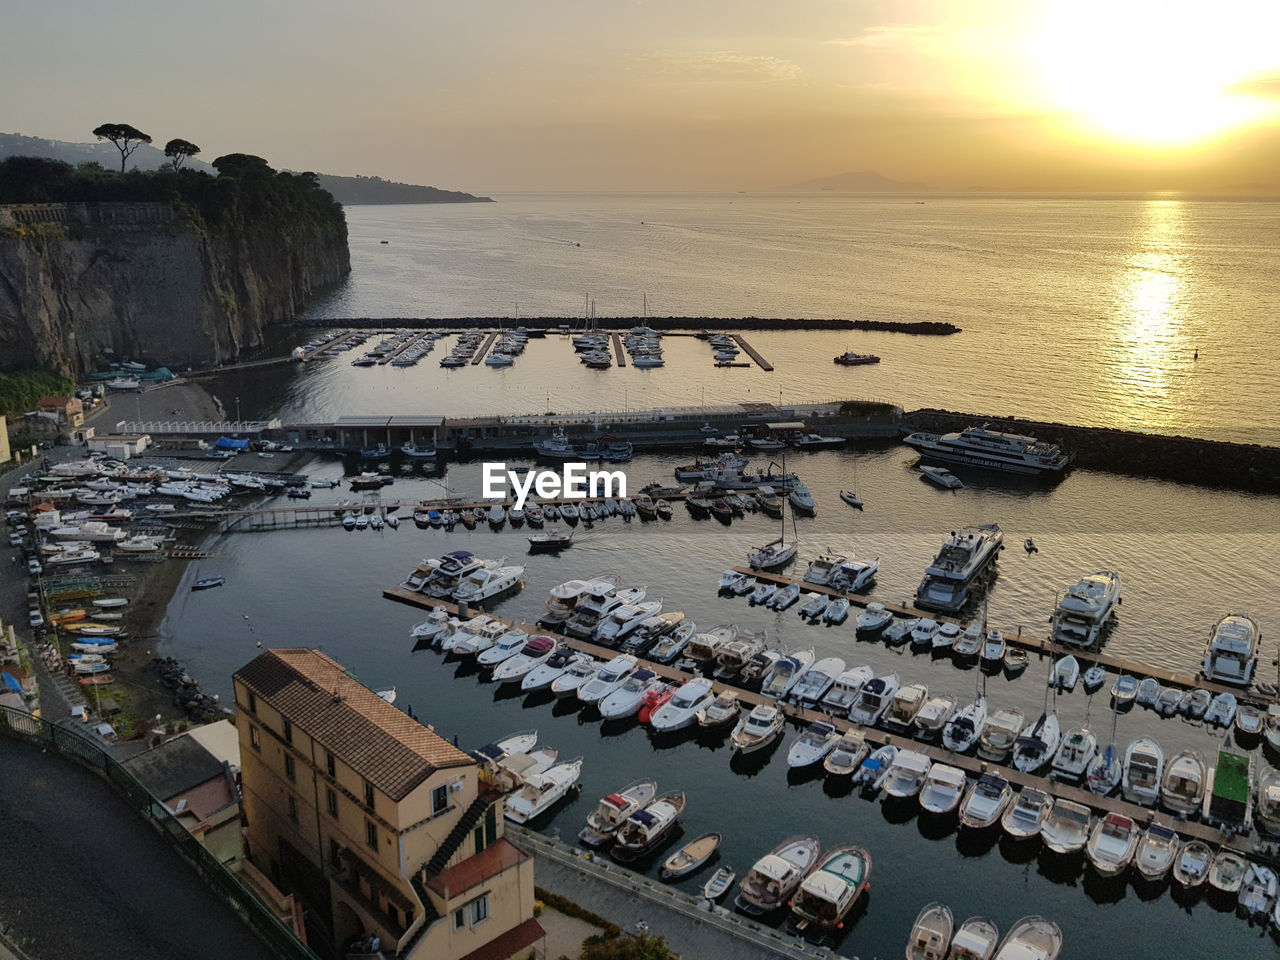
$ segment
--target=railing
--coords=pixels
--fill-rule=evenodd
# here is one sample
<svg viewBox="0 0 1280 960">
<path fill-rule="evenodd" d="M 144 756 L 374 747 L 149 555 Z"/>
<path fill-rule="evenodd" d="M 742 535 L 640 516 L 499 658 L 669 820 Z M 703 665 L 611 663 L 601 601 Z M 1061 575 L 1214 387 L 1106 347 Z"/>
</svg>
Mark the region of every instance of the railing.
<svg viewBox="0 0 1280 960">
<path fill-rule="evenodd" d="M 282 423 L 278 418 L 269 420 L 233 421 L 153 421 L 121 420 L 115 424 L 116 433 L 131 435 L 150 434 L 154 435 L 199 433 L 204 434 L 220 433 L 227 435 L 246 433 L 260 433 L 267 430 L 279 429 Z"/>
<path fill-rule="evenodd" d="M 264 942 L 274 955 L 284 960 L 318 960 L 317 956 L 286 927 L 271 910 L 212 854 L 126 769 L 93 740 L 74 729 L 57 725 L 17 709 L 0 707 L 0 734 L 34 743 L 81 763 L 100 773 L 133 808 L 156 828 L 160 834 L 200 875 L 206 882 Z"/>
</svg>

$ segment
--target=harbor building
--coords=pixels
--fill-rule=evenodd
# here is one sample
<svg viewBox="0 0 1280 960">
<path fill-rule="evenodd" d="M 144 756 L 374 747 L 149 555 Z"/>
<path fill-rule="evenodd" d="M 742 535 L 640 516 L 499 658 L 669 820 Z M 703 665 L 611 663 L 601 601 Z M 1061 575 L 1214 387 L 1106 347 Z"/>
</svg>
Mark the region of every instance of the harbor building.
<svg viewBox="0 0 1280 960">
<path fill-rule="evenodd" d="M 275 649 L 263 653 L 237 671 L 233 677 L 249 858 L 281 888 L 298 896 L 310 910 L 309 939 L 315 944 L 318 923 L 340 954 L 440 960 L 504 960 L 529 957 L 544 933 L 535 919 L 533 861 L 504 838 L 503 792 L 472 757 L 356 680 L 326 654 L 308 649 Z"/>
</svg>

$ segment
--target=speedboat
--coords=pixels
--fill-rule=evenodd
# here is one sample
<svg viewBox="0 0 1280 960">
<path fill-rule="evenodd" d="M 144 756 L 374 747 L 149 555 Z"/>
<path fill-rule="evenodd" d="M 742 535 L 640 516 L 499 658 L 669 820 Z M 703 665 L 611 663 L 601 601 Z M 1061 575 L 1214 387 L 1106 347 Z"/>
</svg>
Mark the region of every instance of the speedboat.
<svg viewBox="0 0 1280 960">
<path fill-rule="evenodd" d="M 551 689 L 552 693 L 558 698 L 563 698 L 575 695 L 580 687 L 597 674 L 600 664 L 592 658 L 569 664 L 561 675 L 552 682 Z"/>
<path fill-rule="evenodd" d="M 876 602 L 870 602 L 858 617 L 855 624 L 857 637 L 862 638 L 871 638 L 883 631 L 893 620 L 893 614 L 887 610 L 883 604 Z"/>
<path fill-rule="evenodd" d="M 799 599 L 801 588 L 798 583 L 791 583 L 780 588 L 776 591 L 772 599 L 768 602 L 768 606 L 775 610 L 780 611 L 786 610 Z"/>
<path fill-rule="evenodd" d="M 1068 655 L 1058 660 L 1054 665 L 1048 685 L 1055 687 L 1062 692 L 1069 692 L 1074 689 L 1079 679 L 1080 670 L 1079 663 L 1074 655 Z"/>
<path fill-rule="evenodd" d="M 658 663 L 669 664 L 675 661 L 690 643 L 695 635 L 696 626 L 687 622 L 675 630 L 660 637 L 655 645 L 649 651 L 648 658 Z"/>
<path fill-rule="evenodd" d="M 609 794 L 602 798 L 597 807 L 587 818 L 587 825 L 579 834 L 579 838 L 584 844 L 594 847 L 602 846 L 612 840 L 621 824 L 632 814 L 650 804 L 656 796 L 656 780 L 637 780 L 618 792 Z"/>
<path fill-rule="evenodd" d="M 1091 815 L 1089 807 L 1060 797 L 1053 801 L 1051 809 L 1040 828 L 1040 835 L 1046 846 L 1050 851 L 1061 854 L 1068 854 L 1080 851 L 1085 845 L 1090 835 Z"/>
<path fill-rule="evenodd" d="M 811 837 L 793 837 L 785 841 L 768 854 L 757 861 L 742 882 L 734 905 L 742 912 L 754 916 L 768 914 L 786 904 L 805 877 L 814 869 L 818 861 L 820 850 L 818 839 Z"/>
<path fill-rule="evenodd" d="M 1090 862 L 1101 876 L 1107 877 L 1115 876 L 1124 871 L 1133 859 L 1139 840 L 1140 830 L 1130 818 L 1117 813 L 1109 813 L 1096 824 L 1086 845 L 1086 853 Z"/>
<path fill-rule="evenodd" d="M 444 635 L 453 631 L 458 624 L 455 618 L 451 618 L 447 611 L 440 606 L 431 610 L 426 619 L 413 626 L 409 636 L 419 642 L 419 646 L 429 646 Z"/>
<path fill-rule="evenodd" d="M 644 668 L 638 668 L 616 689 L 599 702 L 598 709 L 602 719 L 621 719 L 635 715 L 639 712 L 647 692 L 665 687 L 666 683 L 651 670 Z"/>
<path fill-rule="evenodd" d="M 759 605 L 764 604 L 771 599 L 777 588 L 776 584 L 766 581 L 758 581 L 749 596 L 749 603 L 753 605 Z"/>
<path fill-rule="evenodd" d="M 879 562 L 877 558 L 869 561 L 863 561 L 852 559 L 845 560 L 840 564 L 831 581 L 831 586 L 836 589 L 853 594 L 865 593 L 872 585 L 878 572 Z"/>
<path fill-rule="evenodd" d="M 704 677 L 697 677 L 686 682 L 676 691 L 669 701 L 652 715 L 650 724 L 654 730 L 658 732 L 678 730 L 696 722 L 698 712 L 708 706 L 716 699 L 712 689 L 712 681 Z"/>
<path fill-rule="evenodd" d="M 663 862 L 659 872 L 660 880 L 671 881 L 684 877 L 696 871 L 714 855 L 723 838 L 722 834 L 713 832 L 698 837 L 685 844 Z"/>
<path fill-rule="evenodd" d="M 788 767 L 794 769 L 808 767 L 823 760 L 834 748 L 841 735 L 832 723 L 824 721 L 814 721 L 792 743 L 788 751 L 787 761 Z"/>
<path fill-rule="evenodd" d="M 1097 752 L 1097 737 L 1087 728 L 1078 728 L 1068 732 L 1061 742 L 1053 759 L 1052 771 L 1056 778 L 1075 784 L 1080 783 L 1085 776 L 1089 765 Z"/>
<path fill-rule="evenodd" d="M 1132 862 L 1135 869 L 1142 879 L 1152 882 L 1159 881 L 1170 871 L 1179 848 L 1179 841 L 1176 833 L 1171 828 L 1152 822 L 1139 840 Z"/>
<path fill-rule="evenodd" d="M 1086 647 L 1096 642 L 1102 629 L 1121 600 L 1122 582 L 1119 574 L 1112 571 L 1101 571 L 1084 577 L 1069 588 L 1060 601 L 1052 618 L 1053 627 L 1052 640 L 1058 644 Z"/>
<path fill-rule="evenodd" d="M 858 724 L 869 727 L 876 724 L 887 709 L 898 689 L 899 679 L 897 673 L 876 677 L 866 683 L 860 692 L 856 704 L 849 710 L 849 719 Z"/>
<path fill-rule="evenodd" d="M 615 657 L 607 663 L 599 667 L 594 677 L 581 684 L 577 691 L 578 698 L 585 704 L 598 703 L 625 683 L 637 667 L 637 657 L 623 653 Z"/>
<path fill-rule="evenodd" d="M 745 716 L 740 719 L 731 735 L 730 741 L 734 750 L 744 754 L 760 750 L 772 744 L 781 734 L 784 728 L 785 718 L 776 706 L 761 704 L 756 706 Z"/>
<path fill-rule="evenodd" d="M 901 749 L 893 760 L 889 767 L 883 786 L 887 795 L 896 798 L 907 798 L 916 796 L 920 791 L 933 764 L 929 757 L 916 751 Z"/>
<path fill-rule="evenodd" d="M 912 721 L 916 737 L 925 740 L 937 740 L 956 708 L 956 698 L 948 694 L 941 694 L 933 697 L 926 701 L 916 714 Z"/>
<path fill-rule="evenodd" d="M 952 649 L 960 635 L 961 631 L 959 624 L 949 621 L 940 624 L 932 639 L 932 649 L 937 650 Z"/>
<path fill-rule="evenodd" d="M 942 743 L 948 750 L 958 753 L 965 753 L 977 743 L 986 722 L 987 708 L 985 695 L 979 695 L 976 700 L 955 714 L 945 725 L 942 732 Z"/>
<path fill-rule="evenodd" d="M 1120 674 L 1112 685 L 1111 696 L 1117 707 L 1134 701 L 1138 693 L 1140 683 L 1137 678 L 1126 674 Z M 1156 691 L 1158 696 L 1158 683 L 1156 683 Z"/>
<path fill-rule="evenodd" d="M 997 952 L 993 960 L 1057 960 L 1060 954 L 1063 942 L 1063 938 L 1060 928 L 1053 922 L 1039 916 L 1029 916 L 1018 920 L 1010 930 Z"/>
<path fill-rule="evenodd" d="M 823 619 L 825 623 L 832 625 L 843 623 L 847 617 L 851 602 L 846 597 L 837 597 L 831 599 L 823 612 Z"/>
<path fill-rule="evenodd" d="M 1163 752 L 1157 742 L 1149 738 L 1139 738 L 1131 743 L 1125 754 L 1122 777 L 1122 791 L 1125 798 L 1131 802 L 1153 806 L 1159 798 L 1164 761 Z"/>
<path fill-rule="evenodd" d="M 711 729 L 725 726 L 737 721 L 741 713 L 741 704 L 735 691 L 728 690 L 722 692 L 707 706 L 698 712 L 697 721 L 700 727 Z"/>
<path fill-rule="evenodd" d="M 1200 886 L 1206 881 L 1214 859 L 1213 850 L 1202 840 L 1190 840 L 1181 847 L 1175 859 L 1173 867 L 1173 878 L 1185 889 L 1194 889 Z"/>
<path fill-rule="evenodd" d="M 1201 671 L 1208 680 L 1247 687 L 1253 678 L 1261 635 L 1256 620 L 1247 614 L 1233 613 L 1224 617 L 1215 624 L 1206 646 Z"/>
<path fill-rule="evenodd" d="M 1246 859 L 1226 848 L 1218 850 L 1214 858 L 1208 874 L 1208 883 L 1214 889 L 1222 893 L 1235 895 L 1240 891 L 1248 865 Z"/>
<path fill-rule="evenodd" d="M 1016 840 L 1027 839 L 1037 836 L 1051 814 L 1054 803 L 1053 797 L 1038 789 L 1031 787 L 1024 787 L 1013 804 L 1001 818 L 1002 827 L 1007 834 Z"/>
<path fill-rule="evenodd" d="M 788 494 L 788 498 L 794 510 L 799 513 L 813 515 L 816 511 L 816 505 L 814 499 L 805 485 L 801 483 L 795 483 Z"/>
<path fill-rule="evenodd" d="M 794 898 L 789 901 L 792 927 L 798 932 L 807 936 L 814 932 L 822 935 L 843 929 L 844 921 L 863 894 L 869 889 L 872 864 L 871 854 L 865 848 L 850 845 L 834 848 L 823 857 L 816 870 L 804 878 Z"/>
<path fill-rule="evenodd" d="M 548 661 L 558 648 L 555 640 L 546 636 L 536 635 L 528 640 L 519 653 L 499 663 L 494 669 L 492 677 L 497 683 L 504 683 L 520 681 L 531 671 L 540 665 Z"/>
<path fill-rule="evenodd" d="M 547 811 L 567 794 L 576 783 L 581 773 L 582 759 L 578 759 L 554 766 L 542 773 L 536 773 L 528 775 L 518 793 L 506 800 L 504 816 L 515 823 L 527 823 Z"/>
<path fill-rule="evenodd" d="M 927 905 L 920 911 L 912 929 L 905 953 L 907 960 L 944 960 L 954 932 L 954 920 L 950 907 L 936 902 Z"/>
<path fill-rule="evenodd" d="M 787 695 L 789 701 L 802 705 L 812 705 L 818 703 L 825 695 L 845 669 L 845 661 L 837 657 L 828 657 L 813 663 L 796 681 L 791 687 Z"/>
<path fill-rule="evenodd" d="M 950 951 L 947 956 L 947 960 L 992 960 L 999 941 L 998 929 L 994 923 L 982 917 L 973 917 L 966 920 L 957 930 L 952 940 Z"/>
<path fill-rule="evenodd" d="M 920 807 L 927 813 L 938 815 L 950 813 L 956 810 L 965 794 L 967 783 L 966 775 L 961 768 L 939 763 L 931 766 L 920 788 L 919 797 Z"/>
<path fill-rule="evenodd" d="M 488 567 L 471 573 L 458 587 L 453 594 L 454 599 L 462 603 L 475 604 L 490 599 L 520 586 L 520 578 L 524 572 L 524 566 L 503 566 L 501 567 Z"/>
<path fill-rule="evenodd" d="M 822 763 L 827 774 L 833 776 L 851 776 L 869 753 L 870 748 L 861 730 L 857 728 L 850 728 L 841 735 Z"/>
<path fill-rule="evenodd" d="M 611 857 L 621 862 L 630 862 L 654 850 L 674 831 L 687 802 L 683 792 L 665 795 L 642 809 L 632 813 L 624 820 L 615 833 L 615 842 L 610 852 Z"/>
<path fill-rule="evenodd" d="M 946 468 L 928 465 L 922 465 L 920 468 L 921 478 L 930 482 L 941 488 L 954 490 L 963 488 L 963 482 Z"/>
<path fill-rule="evenodd" d="M 813 662 L 814 654 L 812 649 L 791 654 L 776 661 L 763 681 L 761 691 L 763 695 L 780 700 L 785 699 L 794 685 Z"/>
<path fill-rule="evenodd" d="M 985 759 L 1002 763 L 1008 756 L 1020 734 L 1024 723 L 1025 717 L 1021 709 L 1014 708 L 1001 708 L 989 714 L 979 736 L 978 755 Z"/>
<path fill-rule="evenodd" d="M 1230 726 L 1237 712 L 1238 706 L 1237 698 L 1232 693 L 1222 692 L 1214 698 L 1205 714 L 1205 723 L 1220 727 L 1226 727 Z"/>
<path fill-rule="evenodd" d="M 894 695 L 880 722 L 885 728 L 895 732 L 904 733 L 909 731 L 914 718 L 928 698 L 928 687 L 921 683 L 914 683 L 900 688 Z"/>
<path fill-rule="evenodd" d="M 899 751 L 894 745 L 886 744 L 873 752 L 853 774 L 852 785 L 872 795 L 880 790 L 888 774 L 890 768 Z"/>
<path fill-rule="evenodd" d="M 824 594 L 818 593 L 805 594 L 806 598 L 799 610 L 799 616 L 816 620 L 822 616 L 831 598 Z"/>
<path fill-rule="evenodd" d="M 1013 797 L 1012 787 L 1007 780 L 995 773 L 984 773 L 978 779 L 968 793 L 960 807 L 959 818 L 961 825 L 973 829 L 984 829 L 994 824 L 1000 819 Z"/>
<path fill-rule="evenodd" d="M 567 647 L 558 650 L 546 661 L 526 674 L 521 682 L 522 692 L 534 692 L 547 689 L 575 663 L 591 664 L 595 662 L 589 654 L 577 652 Z"/>
<path fill-rule="evenodd" d="M 1184 814 L 1194 813 L 1201 808 L 1207 784 L 1207 766 L 1197 751 L 1187 749 L 1175 754 L 1166 765 L 1160 783 L 1160 799 L 1164 806 L 1171 811 Z"/>
<path fill-rule="evenodd" d="M 620 643 L 645 620 L 658 614 L 661 610 L 662 604 L 661 600 L 648 600 L 633 604 L 624 604 L 616 608 L 594 630 L 593 637 L 596 642 L 605 646 L 615 646 Z"/>
<path fill-rule="evenodd" d="M 846 715 L 857 700 L 862 687 L 875 676 L 870 666 L 863 665 L 858 667 L 845 670 L 836 678 L 821 700 L 821 709 L 836 715 Z"/>
<path fill-rule="evenodd" d="M 1277 875 L 1271 868 L 1252 862 L 1247 868 L 1240 886 L 1238 901 L 1240 912 L 1250 918 L 1259 917 L 1266 918 L 1270 913 L 1277 896 Z"/>
<path fill-rule="evenodd" d="M 1101 664 L 1095 663 L 1084 671 L 1082 678 L 1083 685 L 1086 692 L 1093 693 L 1102 687 L 1106 683 L 1107 671 Z"/>
</svg>

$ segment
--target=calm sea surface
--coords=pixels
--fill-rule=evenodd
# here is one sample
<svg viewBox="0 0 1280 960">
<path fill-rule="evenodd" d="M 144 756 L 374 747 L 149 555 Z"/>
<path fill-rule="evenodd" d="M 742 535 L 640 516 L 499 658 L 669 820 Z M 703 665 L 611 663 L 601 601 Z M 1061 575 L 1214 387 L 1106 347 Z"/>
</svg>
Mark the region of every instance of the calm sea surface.
<svg viewBox="0 0 1280 960">
<path fill-rule="evenodd" d="M 353 277 L 311 310 L 316 317 L 516 315 L 580 317 L 588 295 L 599 315 L 640 315 L 646 293 L 652 314 L 953 320 L 965 333 L 945 339 L 884 334 L 751 333 L 750 339 L 778 370 L 716 369 L 704 344 L 672 337 L 663 370 L 585 370 L 561 337 L 536 340 L 510 370 L 439 368 L 444 342 L 416 368 L 353 368 L 341 358 L 290 374 L 226 375 L 214 388 L 227 407 L 239 396 L 245 413 L 315 421 L 347 413 L 473 413 L 598 410 L 729 401 L 855 397 L 1247 440 L 1271 440 L 1278 380 L 1268 341 L 1276 337 L 1280 205 L 1127 200 L 892 199 L 734 196 L 514 197 L 493 205 L 349 208 Z M 461 548 L 526 564 L 524 590 L 495 607 L 503 615 L 532 621 L 557 582 L 611 570 L 708 628 L 724 621 L 767 630 L 773 640 L 969 697 L 980 682 L 976 671 L 854 640 L 852 624 L 827 629 L 715 595 L 719 573 L 779 531 L 777 522 L 755 514 L 726 527 L 678 511 L 670 523 L 611 520 L 585 531 L 562 557 L 527 556 L 526 530 L 344 532 L 334 529 L 227 535 L 187 576 L 227 575 L 226 589 L 175 596 L 157 650 L 181 658 L 208 689 L 229 698 L 231 673 L 264 646 L 320 646 L 372 686 L 397 685 L 400 704 L 468 747 L 532 726 L 566 758 L 583 755 L 582 794 L 537 825 L 572 838 L 599 797 L 644 774 L 689 795 L 683 833 L 725 832 L 722 859 L 742 872 L 785 836 L 811 831 L 828 847 L 854 841 L 870 848 L 875 861 L 869 904 L 839 948 L 844 955 L 898 957 L 918 909 L 934 898 L 949 903 L 958 919 L 986 914 L 1005 931 L 1018 916 L 1040 912 L 1062 924 L 1070 957 L 1160 957 L 1246 957 L 1275 956 L 1271 938 L 1204 899 L 1182 906 L 1168 892 L 1101 880 L 1080 864 L 990 836 L 976 841 L 914 812 L 828 791 L 821 780 L 787 777 L 785 747 L 749 763 L 731 762 L 723 736 L 656 740 L 635 724 L 612 725 L 541 697 L 523 698 L 431 653 L 413 653 L 406 633 L 422 614 L 380 598 L 418 559 Z M 827 549 L 881 559 L 876 595 L 893 602 L 909 597 L 946 533 L 968 523 L 1000 522 L 1008 538 L 988 600 L 988 618 L 1007 632 L 1043 632 L 1058 595 L 1081 575 L 1104 568 L 1121 572 L 1126 588 L 1107 652 L 1192 673 L 1213 622 L 1233 608 L 1253 611 L 1266 634 L 1260 673 L 1271 676 L 1280 611 L 1280 500 L 1076 471 L 1055 488 L 967 475 L 965 490 L 943 493 L 919 481 L 909 449 L 895 445 L 788 457 L 818 499 L 818 516 L 796 521 L 801 563 Z M 1221 738 L 1202 727 L 1137 710 L 1118 718 L 1117 741 L 1155 735 L 1168 755 L 1189 745 L 1211 757 Z M 389 492 L 404 499 L 480 492 L 480 464 L 459 463 L 437 479 L 399 476 Z M 989 680 L 991 701 L 1038 713 L 1045 703 L 1044 663 L 1019 678 Z M 1074 692 L 1056 701 L 1064 729 L 1088 723 L 1106 741 L 1113 725 L 1106 696 Z M 626 467 L 632 488 L 670 473 L 685 457 L 642 457 Z M 847 370 L 829 361 L 844 348 L 880 354 L 880 366 Z M 862 514 L 843 506 L 837 491 L 854 487 L 868 503 Z M 328 461 L 314 473 L 340 477 L 343 465 Z M 1035 537 L 1041 553 L 1023 553 L 1024 537 Z"/>
</svg>

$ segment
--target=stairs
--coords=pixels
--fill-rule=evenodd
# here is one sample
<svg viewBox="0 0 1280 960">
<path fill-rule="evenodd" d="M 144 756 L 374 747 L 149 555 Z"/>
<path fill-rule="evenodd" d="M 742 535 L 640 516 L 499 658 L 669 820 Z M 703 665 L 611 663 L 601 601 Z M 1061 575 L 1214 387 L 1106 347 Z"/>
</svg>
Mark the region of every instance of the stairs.
<svg viewBox="0 0 1280 960">
<path fill-rule="evenodd" d="M 442 871 L 448 862 L 483 815 L 487 808 L 498 799 L 498 794 L 486 791 L 480 794 L 464 812 L 456 825 L 424 868 L 427 874 L 436 874 Z"/>
</svg>

